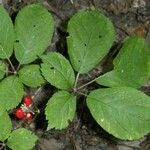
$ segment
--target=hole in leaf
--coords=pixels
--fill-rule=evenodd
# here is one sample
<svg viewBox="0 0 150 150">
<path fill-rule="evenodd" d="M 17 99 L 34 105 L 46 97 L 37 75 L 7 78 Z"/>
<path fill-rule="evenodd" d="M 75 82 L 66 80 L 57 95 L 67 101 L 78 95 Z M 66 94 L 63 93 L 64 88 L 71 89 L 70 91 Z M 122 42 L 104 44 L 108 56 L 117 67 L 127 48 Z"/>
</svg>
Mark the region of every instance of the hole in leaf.
<svg viewBox="0 0 150 150">
<path fill-rule="evenodd" d="M 101 34 L 100 36 L 99 34 L 99 38 L 102 38 Z"/>
<path fill-rule="evenodd" d="M 36 25 L 33 25 L 33 27 L 36 27 Z"/>
<path fill-rule="evenodd" d="M 49 68 L 52 70 L 55 68 L 53 67 Z"/>
<path fill-rule="evenodd" d="M 14 41 L 17 43 L 19 43 L 19 40 Z"/>
<path fill-rule="evenodd" d="M 82 61 L 78 60 L 79 63 Z"/>
<path fill-rule="evenodd" d="M 88 45 L 84 43 L 84 46 L 86 46 Z"/>
</svg>

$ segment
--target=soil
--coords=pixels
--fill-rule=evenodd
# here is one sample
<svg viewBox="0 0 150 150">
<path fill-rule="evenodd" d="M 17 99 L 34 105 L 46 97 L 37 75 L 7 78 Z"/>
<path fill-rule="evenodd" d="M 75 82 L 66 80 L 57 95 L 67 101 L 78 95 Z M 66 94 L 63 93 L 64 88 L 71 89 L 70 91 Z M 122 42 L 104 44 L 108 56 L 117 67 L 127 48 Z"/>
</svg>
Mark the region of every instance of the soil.
<svg viewBox="0 0 150 150">
<path fill-rule="evenodd" d="M 111 19 L 115 27 L 116 31 L 116 38 L 113 46 L 109 53 L 102 62 L 102 65 L 99 65 L 94 69 L 87 74 L 80 76 L 78 84 L 82 84 L 87 82 L 91 80 L 100 74 L 108 71 L 112 69 L 112 60 L 115 56 L 119 49 L 123 40 L 128 36 L 135 34 L 145 37 L 150 45 L 150 0 L 44 0 L 40 0 L 54 16 L 56 22 L 56 26 L 52 44 L 48 47 L 47 51 L 52 51 L 56 50 L 61 53 L 67 57 L 67 52 L 66 37 L 69 35 L 66 31 L 67 23 L 70 17 L 77 12 L 82 9 L 92 9 L 94 8 L 99 9 L 107 16 Z M 150 150 L 150 134 L 141 139 L 134 141 L 124 141 L 117 139 L 102 129 L 95 121 L 92 117 L 85 103 L 85 99 L 83 96 L 79 97 L 77 105 L 77 112 L 76 116 L 74 120 L 69 127 L 63 130 L 53 130 L 46 131 L 47 123 L 44 113 L 44 109 L 46 104 L 49 99 L 57 89 L 48 84 L 47 84 L 37 89 L 26 88 L 26 92 L 30 95 L 34 95 L 34 102 L 40 111 L 40 113 L 33 122 L 23 122 L 15 120 L 12 120 L 14 128 L 16 128 L 19 126 L 24 126 L 30 129 L 36 133 L 40 137 L 34 149 L 37 150 Z M 13 20 L 14 19 L 18 11 L 23 7 L 28 4 L 33 3 L 38 1 L 36 0 L 1 0 L 0 3 L 3 3 L 6 8 L 9 12 Z M 150 96 L 150 85 L 148 82 L 145 86 L 140 89 Z M 95 83 L 87 87 L 90 90 L 99 87 Z"/>
</svg>

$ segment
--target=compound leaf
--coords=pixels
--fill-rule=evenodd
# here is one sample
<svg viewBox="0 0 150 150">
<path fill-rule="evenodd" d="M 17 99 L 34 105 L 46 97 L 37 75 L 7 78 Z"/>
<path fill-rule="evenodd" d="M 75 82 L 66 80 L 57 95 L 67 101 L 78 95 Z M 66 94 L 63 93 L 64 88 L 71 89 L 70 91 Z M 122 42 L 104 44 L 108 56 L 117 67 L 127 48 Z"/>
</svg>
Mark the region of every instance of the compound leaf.
<svg viewBox="0 0 150 150">
<path fill-rule="evenodd" d="M 2 5 L 0 5 L 0 58 L 3 59 L 8 58 L 12 55 L 14 42 L 14 30 L 12 21 L 9 15 Z"/>
<path fill-rule="evenodd" d="M 11 132 L 12 128 L 12 124 L 9 116 L 7 113 L 8 112 L 2 112 L 4 113 L 0 113 L 0 141 L 4 142 L 9 136 Z"/>
<path fill-rule="evenodd" d="M 74 96 L 69 93 L 65 91 L 60 91 L 56 93 L 55 93 L 49 101 L 46 108 L 46 117 L 48 121 L 48 127 L 49 129 L 53 128 L 58 129 L 62 129 L 68 126 L 69 122 L 72 121 L 75 115 L 76 105 L 75 96 Z"/>
<path fill-rule="evenodd" d="M 53 52 L 48 53 L 48 54 L 41 57 L 42 58 L 43 64 L 41 66 L 41 70 L 43 75 L 47 81 L 58 88 L 63 89 L 69 89 L 73 87 L 75 79 L 74 72 L 69 62 L 65 57 L 58 53 L 54 52 Z"/>
<path fill-rule="evenodd" d="M 16 35 L 15 50 L 15 54 L 17 59 L 20 63 L 21 64 L 25 64 L 29 63 L 33 61 L 37 58 L 37 55 L 41 55 L 43 53 L 50 43 L 53 34 L 54 28 L 54 21 L 51 15 L 42 5 L 37 4 L 33 4 L 23 8 L 18 14 L 15 21 L 15 31 Z"/>
<path fill-rule="evenodd" d="M 20 103 L 24 93 L 23 90 L 23 86 L 18 77 L 14 76 L 10 76 L 6 78 L 0 82 L 0 107 L 1 105 L 4 111 L 7 110 L 11 109 L 15 107 Z"/>
<path fill-rule="evenodd" d="M 126 139 L 131 140 L 138 139 L 150 132 L 150 99 L 148 96 L 141 92 L 133 88 L 129 87 L 116 87 L 112 88 L 102 89 L 95 90 L 90 93 L 87 98 L 87 102 L 88 108 L 89 108 L 91 113 L 99 125 L 105 129 L 107 131 L 112 134 L 116 137 L 122 139 Z"/>
<path fill-rule="evenodd" d="M 36 140 L 37 142 L 37 136 L 32 133 L 32 132 L 28 130 L 23 128 L 18 128 L 20 129 L 17 129 L 13 131 L 8 139 L 7 143 L 6 143 L 8 147 L 12 149 L 13 150 L 31 150 L 35 145 Z"/>
<path fill-rule="evenodd" d="M 37 87 L 44 83 L 45 81 L 41 75 L 40 68 L 40 66 L 38 65 L 27 65 L 29 66 L 24 66 L 19 72 L 19 79 L 26 85 L 32 87 Z"/>
<path fill-rule="evenodd" d="M 81 11 L 74 15 L 70 20 L 68 25 L 68 29 L 69 35 L 67 39 L 68 47 L 68 51 L 72 65 L 73 65 L 74 69 L 80 73 L 86 73 L 96 66 L 108 52 L 110 48 L 111 47 L 115 37 L 115 34 L 113 25 L 110 20 L 98 11 L 91 11 L 87 10 L 85 11 Z"/>
</svg>

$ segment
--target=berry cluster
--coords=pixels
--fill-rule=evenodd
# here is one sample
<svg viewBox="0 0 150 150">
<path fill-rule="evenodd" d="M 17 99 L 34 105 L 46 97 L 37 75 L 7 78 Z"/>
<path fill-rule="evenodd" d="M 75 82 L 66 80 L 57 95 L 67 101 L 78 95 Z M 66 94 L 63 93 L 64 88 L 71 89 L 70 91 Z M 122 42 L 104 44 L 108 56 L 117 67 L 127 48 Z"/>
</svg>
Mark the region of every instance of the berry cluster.
<svg viewBox="0 0 150 150">
<path fill-rule="evenodd" d="M 31 112 L 31 109 L 30 109 L 33 103 L 33 101 L 31 97 L 29 96 L 25 96 L 23 99 L 23 104 L 20 106 L 22 107 L 20 107 L 15 110 L 15 114 L 16 118 L 21 119 L 32 120 L 33 118 L 33 112 Z"/>
</svg>

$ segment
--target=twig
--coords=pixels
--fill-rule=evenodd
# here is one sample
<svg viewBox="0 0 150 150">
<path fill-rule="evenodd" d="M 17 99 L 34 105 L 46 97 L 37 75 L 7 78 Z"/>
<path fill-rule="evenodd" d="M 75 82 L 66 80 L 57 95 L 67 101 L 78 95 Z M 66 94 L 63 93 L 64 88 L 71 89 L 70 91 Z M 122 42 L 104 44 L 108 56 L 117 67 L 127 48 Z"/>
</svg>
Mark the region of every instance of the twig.
<svg viewBox="0 0 150 150">
<path fill-rule="evenodd" d="M 6 149 L 5 144 L 4 143 L 0 143 L 0 150 L 3 150 L 3 148 Z"/>
<path fill-rule="evenodd" d="M 135 148 L 140 150 L 140 148 L 136 146 L 133 146 L 121 143 L 118 143 L 118 145 L 130 148 Z"/>
</svg>

